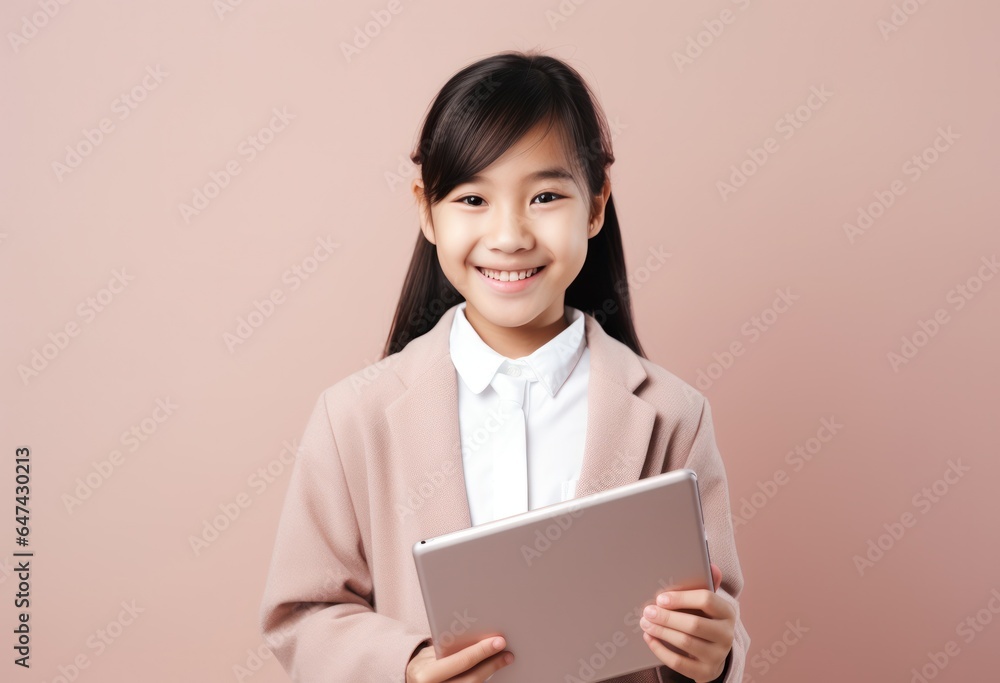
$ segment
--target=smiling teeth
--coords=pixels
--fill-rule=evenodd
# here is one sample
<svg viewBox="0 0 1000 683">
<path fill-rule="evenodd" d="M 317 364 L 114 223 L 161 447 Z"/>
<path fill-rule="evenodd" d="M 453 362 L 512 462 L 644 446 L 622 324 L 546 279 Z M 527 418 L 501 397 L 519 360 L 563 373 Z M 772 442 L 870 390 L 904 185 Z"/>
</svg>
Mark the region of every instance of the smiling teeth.
<svg viewBox="0 0 1000 683">
<path fill-rule="evenodd" d="M 480 271 L 490 278 L 500 281 L 508 281 L 524 279 L 533 275 L 540 269 L 536 267 L 529 270 L 519 271 L 505 271 L 489 270 L 480 268 Z"/>
</svg>

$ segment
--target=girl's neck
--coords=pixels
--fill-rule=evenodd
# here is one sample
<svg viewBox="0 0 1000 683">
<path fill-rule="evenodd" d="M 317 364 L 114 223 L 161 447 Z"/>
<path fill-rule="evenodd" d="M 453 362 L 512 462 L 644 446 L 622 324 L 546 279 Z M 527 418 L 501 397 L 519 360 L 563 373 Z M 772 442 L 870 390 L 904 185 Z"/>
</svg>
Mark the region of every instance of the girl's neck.
<svg viewBox="0 0 1000 683">
<path fill-rule="evenodd" d="M 495 325 L 480 315 L 477 311 L 466 306 L 465 312 L 467 320 L 483 341 L 496 352 L 509 359 L 518 359 L 529 355 L 558 335 L 569 326 L 563 306 L 559 305 L 554 318 L 547 312 L 525 325 L 518 327 L 507 327 Z"/>
</svg>

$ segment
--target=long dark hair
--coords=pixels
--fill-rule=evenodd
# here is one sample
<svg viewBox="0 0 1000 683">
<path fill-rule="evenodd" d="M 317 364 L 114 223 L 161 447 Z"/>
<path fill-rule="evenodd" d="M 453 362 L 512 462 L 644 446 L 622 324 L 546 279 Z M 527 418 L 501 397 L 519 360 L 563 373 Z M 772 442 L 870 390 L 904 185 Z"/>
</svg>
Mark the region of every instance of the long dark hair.
<svg viewBox="0 0 1000 683">
<path fill-rule="evenodd" d="M 592 92 L 577 71 L 558 59 L 533 52 L 506 51 L 472 63 L 454 75 L 442 88 L 427 113 L 416 151 L 409 158 L 420 167 L 428 207 L 444 199 L 454 188 L 490 165 L 538 123 L 547 121 L 563 139 L 577 178 L 583 178 L 591 197 L 601 194 L 609 166 L 614 162 L 607 120 Z M 567 289 L 563 303 L 593 315 L 605 331 L 644 358 L 633 324 L 621 235 L 612 194 L 606 203 L 603 227 L 590 241 L 583 269 Z M 465 300 L 442 273 L 435 247 L 418 228 L 417 240 L 382 357 L 401 351 L 406 344 L 431 329 L 447 309 Z"/>
</svg>

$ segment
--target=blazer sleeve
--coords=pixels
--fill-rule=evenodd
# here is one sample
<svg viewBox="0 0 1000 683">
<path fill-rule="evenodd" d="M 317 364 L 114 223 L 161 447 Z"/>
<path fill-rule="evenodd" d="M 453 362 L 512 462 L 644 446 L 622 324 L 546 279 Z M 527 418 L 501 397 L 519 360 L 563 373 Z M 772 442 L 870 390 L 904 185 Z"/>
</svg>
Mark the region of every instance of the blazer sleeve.
<svg viewBox="0 0 1000 683">
<path fill-rule="evenodd" d="M 693 469 L 697 474 L 699 491 L 708 540 L 710 560 L 722 571 L 722 582 L 715 592 L 732 606 L 736 614 L 733 645 L 727 657 L 723 673 L 712 683 L 742 683 L 750 638 L 742 622 L 738 600 L 743 589 L 744 579 L 737 553 L 733 528 L 727 479 L 724 466 L 716 441 L 711 410 L 707 398 L 702 397 L 702 408 L 698 426 L 689 451 L 681 467 Z M 692 679 L 679 674 L 665 665 L 656 668 L 659 683 L 689 683 Z"/>
<path fill-rule="evenodd" d="M 294 462 L 280 518 L 259 615 L 259 627 L 265 642 L 294 682 L 333 683 L 340 681 L 377 681 L 405 683 L 405 667 L 428 634 L 414 631 L 402 622 L 373 611 L 373 582 L 362 546 L 362 538 L 329 415 L 326 392 L 322 393 L 309 419 Z"/>
</svg>

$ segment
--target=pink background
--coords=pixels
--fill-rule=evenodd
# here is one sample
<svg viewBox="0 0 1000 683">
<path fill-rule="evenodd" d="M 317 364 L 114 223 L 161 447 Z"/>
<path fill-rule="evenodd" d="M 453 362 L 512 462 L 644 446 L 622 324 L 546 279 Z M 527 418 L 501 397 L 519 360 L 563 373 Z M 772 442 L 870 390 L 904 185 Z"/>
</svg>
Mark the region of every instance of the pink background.
<svg viewBox="0 0 1000 683">
<path fill-rule="evenodd" d="M 255 621 L 290 467 L 282 462 L 283 443 L 297 441 L 319 391 L 378 358 L 419 228 L 408 184 L 416 169 L 407 161 L 426 107 L 447 78 L 467 63 L 505 49 L 538 47 L 581 70 L 617 129 L 612 179 L 632 282 L 639 336 L 652 360 L 700 386 L 712 402 L 735 514 L 750 504 L 736 537 L 746 581 L 741 613 L 752 639 L 746 681 L 911 680 L 915 668 L 944 681 L 987 680 L 996 661 L 1000 579 L 997 482 L 1000 278 L 982 264 L 1000 251 L 993 199 L 996 195 L 1000 7 L 987 1 L 728 2 L 400 2 L 387 24 L 348 62 L 340 47 L 389 3 L 242 2 L 221 15 L 210 0 L 165 3 L 73 2 L 47 17 L 38 1 L 15 0 L 2 8 L 2 224 L 0 228 L 3 496 L 0 624 L 3 680 L 55 681 L 83 656 L 77 681 L 231 681 L 262 644 Z M 30 674 L 13 665 L 13 452 L 31 446 L 32 664 Z M 224 339 L 275 288 L 285 297 L 247 340 L 230 351 Z M 241 171 L 190 221 L 178 209 L 234 159 Z M 240 496 L 250 505 L 198 554 L 189 540 Z M 853 240 L 843 227 L 893 185 L 906 190 Z M 252 160 L 239 145 L 268 125 L 276 108 L 294 116 Z M 785 455 L 815 437 L 825 417 L 843 426 L 807 463 Z M 286 270 L 307 261 L 322 236 L 338 245 L 306 280 L 282 279 Z M 123 600 L 144 610 L 101 651 L 93 635 L 119 619 Z M 77 327 L 37 375 L 19 374 L 69 322 Z M 98 131 L 103 118 L 109 132 L 68 172 L 53 168 Z M 753 175 L 725 199 L 716 186 L 744 162 Z M 101 485 L 69 512 L 64 501 L 89 474 Z M 245 681 L 288 680 L 272 656 Z M 902 352 L 904 336 L 921 344 L 914 356 L 894 369 L 887 354 Z M 862 572 L 855 564 L 881 537 L 886 551 Z M 780 288 L 800 298 L 778 315 L 768 312 Z M 940 308 L 947 320 L 930 337 L 921 330 Z M 107 302 L 114 270 L 132 278 Z M 927 653 L 944 651 L 955 642 L 940 674 Z M 956 627 L 979 614 L 971 643 Z M 121 453 L 107 478 L 94 473 L 117 450 Z M 176 404 L 169 417 L 155 409 L 159 398 Z M 969 300 L 951 292 L 959 284 L 977 290 Z M 101 295 L 108 305 L 97 313 L 85 301 Z M 812 87 L 831 94 L 808 108 Z M 673 57 L 687 49 L 696 57 L 679 67 Z M 772 323 L 755 337 L 753 315 Z M 743 354 L 717 362 L 735 341 Z M 953 460 L 968 471 L 943 479 Z M 135 424 L 145 440 L 120 439 Z M 774 128 L 789 113 L 800 127 Z M 918 179 L 908 163 L 928 159 Z"/>
</svg>

